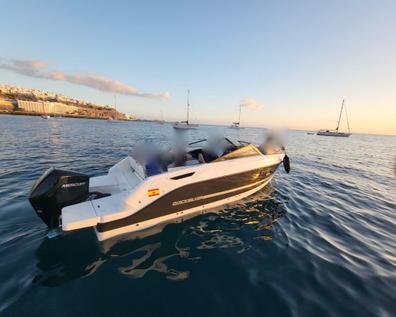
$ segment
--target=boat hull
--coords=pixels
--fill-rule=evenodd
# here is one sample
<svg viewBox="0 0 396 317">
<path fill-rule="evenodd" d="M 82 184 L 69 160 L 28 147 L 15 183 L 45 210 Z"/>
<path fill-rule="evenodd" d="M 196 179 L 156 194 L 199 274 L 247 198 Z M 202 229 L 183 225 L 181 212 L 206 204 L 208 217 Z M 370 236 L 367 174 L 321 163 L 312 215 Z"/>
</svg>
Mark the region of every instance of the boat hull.
<svg viewBox="0 0 396 317">
<path fill-rule="evenodd" d="M 317 135 L 324 136 L 342 137 L 348 137 L 352 134 L 351 133 L 335 132 L 328 131 L 330 132 L 325 131 L 323 132 L 318 132 Z"/>
<path fill-rule="evenodd" d="M 210 212 L 215 212 L 215 208 L 238 201 L 255 193 L 262 189 L 271 181 L 273 174 L 272 175 L 263 180 L 253 184 L 250 186 L 244 186 L 233 190 L 228 193 L 224 193 L 219 195 L 216 200 L 202 204 L 186 207 L 188 208 L 169 213 L 163 213 L 154 218 L 134 222 L 134 219 L 122 219 L 123 221 L 109 227 L 108 224 L 98 224 L 95 229 L 98 240 L 101 241 L 117 236 L 128 233 L 133 233 L 145 230 L 156 226 L 162 224 L 177 222 Z M 126 225 L 122 225 L 123 222 Z"/>
<path fill-rule="evenodd" d="M 268 166 L 262 166 L 258 168 L 224 176 L 185 184 L 165 194 L 136 212 L 128 216 L 113 221 L 98 223 L 96 229 L 99 240 L 103 240 L 113 236 L 127 232 L 138 231 L 171 219 L 216 207 L 238 200 L 251 194 L 259 190 L 267 184 L 271 179 L 279 163 Z"/>
<path fill-rule="evenodd" d="M 198 127 L 198 125 L 174 125 L 173 128 L 178 130 L 182 130 L 197 129 Z"/>
</svg>

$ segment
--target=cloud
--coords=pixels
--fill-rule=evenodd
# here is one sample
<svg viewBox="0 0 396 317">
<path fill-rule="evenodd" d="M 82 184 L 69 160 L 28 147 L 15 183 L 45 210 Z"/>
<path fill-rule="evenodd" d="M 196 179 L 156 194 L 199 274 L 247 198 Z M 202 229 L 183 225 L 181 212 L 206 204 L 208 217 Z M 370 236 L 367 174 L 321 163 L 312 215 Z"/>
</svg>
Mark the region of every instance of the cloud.
<svg viewBox="0 0 396 317">
<path fill-rule="evenodd" d="M 14 67 L 18 67 L 22 69 L 31 69 L 36 70 L 47 67 L 47 63 L 42 61 L 32 60 L 14 60 L 13 63 L 16 66 Z"/>
<path fill-rule="evenodd" d="M 75 84 L 89 87 L 103 91 L 114 93 L 140 97 L 162 99 L 170 98 L 170 92 L 157 92 L 149 93 L 141 92 L 136 88 L 117 80 L 111 79 L 94 73 L 68 74 L 60 70 L 50 71 L 47 69 L 48 65 L 45 61 L 31 60 L 0 60 L 0 68 L 13 71 L 20 74 L 37 78 L 41 78 L 60 81 L 64 81 Z"/>
<path fill-rule="evenodd" d="M 256 110 L 260 109 L 263 105 L 258 102 L 255 100 L 251 98 L 245 98 L 247 99 L 243 99 L 240 103 L 241 106 L 247 108 L 254 110 Z"/>
</svg>

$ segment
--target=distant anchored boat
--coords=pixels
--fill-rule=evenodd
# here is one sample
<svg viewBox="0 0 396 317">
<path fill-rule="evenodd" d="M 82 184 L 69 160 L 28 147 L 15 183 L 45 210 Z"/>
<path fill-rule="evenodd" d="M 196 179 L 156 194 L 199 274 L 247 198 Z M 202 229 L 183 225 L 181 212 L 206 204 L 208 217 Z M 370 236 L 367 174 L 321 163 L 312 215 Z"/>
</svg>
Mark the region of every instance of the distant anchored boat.
<svg viewBox="0 0 396 317">
<path fill-rule="evenodd" d="M 117 108 L 117 104 L 116 95 L 114 95 L 114 104 L 115 114 L 115 118 L 112 117 L 108 117 L 107 122 L 112 123 L 117 123 L 121 122 L 121 121 L 117 119 L 118 113 Z"/>
<path fill-rule="evenodd" d="M 162 109 L 161 111 L 161 119 L 159 120 L 154 120 L 155 123 L 163 125 L 165 122 L 163 115 Z"/>
<path fill-rule="evenodd" d="M 344 100 L 343 99 L 341 109 L 337 126 L 335 130 L 319 130 L 316 135 L 325 136 L 344 137 L 348 137 L 351 135 L 350 130 L 348 117 L 346 107 L 344 104 Z M 340 132 L 339 130 L 340 122 L 342 117 L 342 113 L 344 108 L 345 108 L 346 119 L 347 119 L 348 132 Z"/>
<path fill-rule="evenodd" d="M 173 126 L 174 129 L 181 130 L 194 129 L 198 128 L 198 124 L 191 124 L 189 121 L 189 110 L 190 106 L 189 101 L 189 96 L 190 92 L 188 89 L 187 94 L 187 117 L 186 121 L 184 121 L 176 122 Z"/>
<path fill-rule="evenodd" d="M 49 119 L 51 118 L 48 114 L 47 116 L 46 110 L 43 102 L 42 105 L 43 113 L 45 114 L 41 115 L 41 118 L 45 119 Z"/>
<path fill-rule="evenodd" d="M 241 118 L 241 109 L 242 105 L 240 105 L 239 108 L 239 113 L 238 122 L 233 122 L 231 126 L 230 127 L 230 128 L 237 129 L 242 129 L 244 128 L 240 126 Z"/>
</svg>

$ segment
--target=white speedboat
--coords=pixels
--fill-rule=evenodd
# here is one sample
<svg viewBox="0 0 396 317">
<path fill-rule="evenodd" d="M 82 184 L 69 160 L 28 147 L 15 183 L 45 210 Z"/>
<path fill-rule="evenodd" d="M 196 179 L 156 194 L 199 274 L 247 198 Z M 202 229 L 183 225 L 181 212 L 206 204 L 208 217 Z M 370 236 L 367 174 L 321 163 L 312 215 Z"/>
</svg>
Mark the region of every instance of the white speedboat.
<svg viewBox="0 0 396 317">
<path fill-rule="evenodd" d="M 270 182 L 277 168 L 282 162 L 287 172 L 290 170 L 289 160 L 282 146 L 272 151 L 268 155 L 264 153 L 264 147 L 260 147 L 240 141 L 237 144 L 225 138 L 221 140 L 222 155 L 216 155 L 208 151 L 206 147 L 192 149 L 185 153 L 186 160 L 179 164 L 159 164 L 153 169 L 152 162 L 139 162 L 137 158 L 129 156 L 119 162 L 111 168 L 106 175 L 93 177 L 69 171 L 49 169 L 35 182 L 29 195 L 29 199 L 37 214 L 50 228 L 61 228 L 64 232 L 93 226 L 100 241 L 122 234 L 138 231 L 163 223 L 186 219 L 198 214 L 205 213 L 216 207 L 242 199 L 260 190 Z"/>
<path fill-rule="evenodd" d="M 52 118 L 48 115 L 42 115 L 41 118 L 45 119 L 49 119 Z"/>
</svg>

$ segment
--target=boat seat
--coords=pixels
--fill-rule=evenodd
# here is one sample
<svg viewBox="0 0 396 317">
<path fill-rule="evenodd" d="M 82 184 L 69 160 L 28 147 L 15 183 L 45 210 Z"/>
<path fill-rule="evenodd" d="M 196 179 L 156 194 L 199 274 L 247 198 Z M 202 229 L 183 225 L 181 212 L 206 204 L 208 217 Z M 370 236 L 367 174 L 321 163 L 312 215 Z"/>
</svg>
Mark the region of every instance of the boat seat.
<svg viewBox="0 0 396 317">
<path fill-rule="evenodd" d="M 118 191 L 119 191 L 117 179 L 112 175 L 105 175 L 103 176 L 91 177 L 89 181 L 89 186 L 90 192 L 91 192 L 112 193 Z"/>
<path fill-rule="evenodd" d="M 99 222 L 106 222 L 114 220 L 119 219 L 127 215 L 128 211 L 124 204 L 124 200 L 126 196 L 123 192 L 118 194 L 103 198 L 94 200 L 92 202 L 93 207 L 97 216 L 99 218 Z"/>
<path fill-rule="evenodd" d="M 135 173 L 137 172 L 131 173 L 133 172 L 129 173 L 128 173 L 125 175 L 124 176 L 129 185 L 133 188 L 134 188 L 141 182 L 141 178 Z"/>
</svg>

